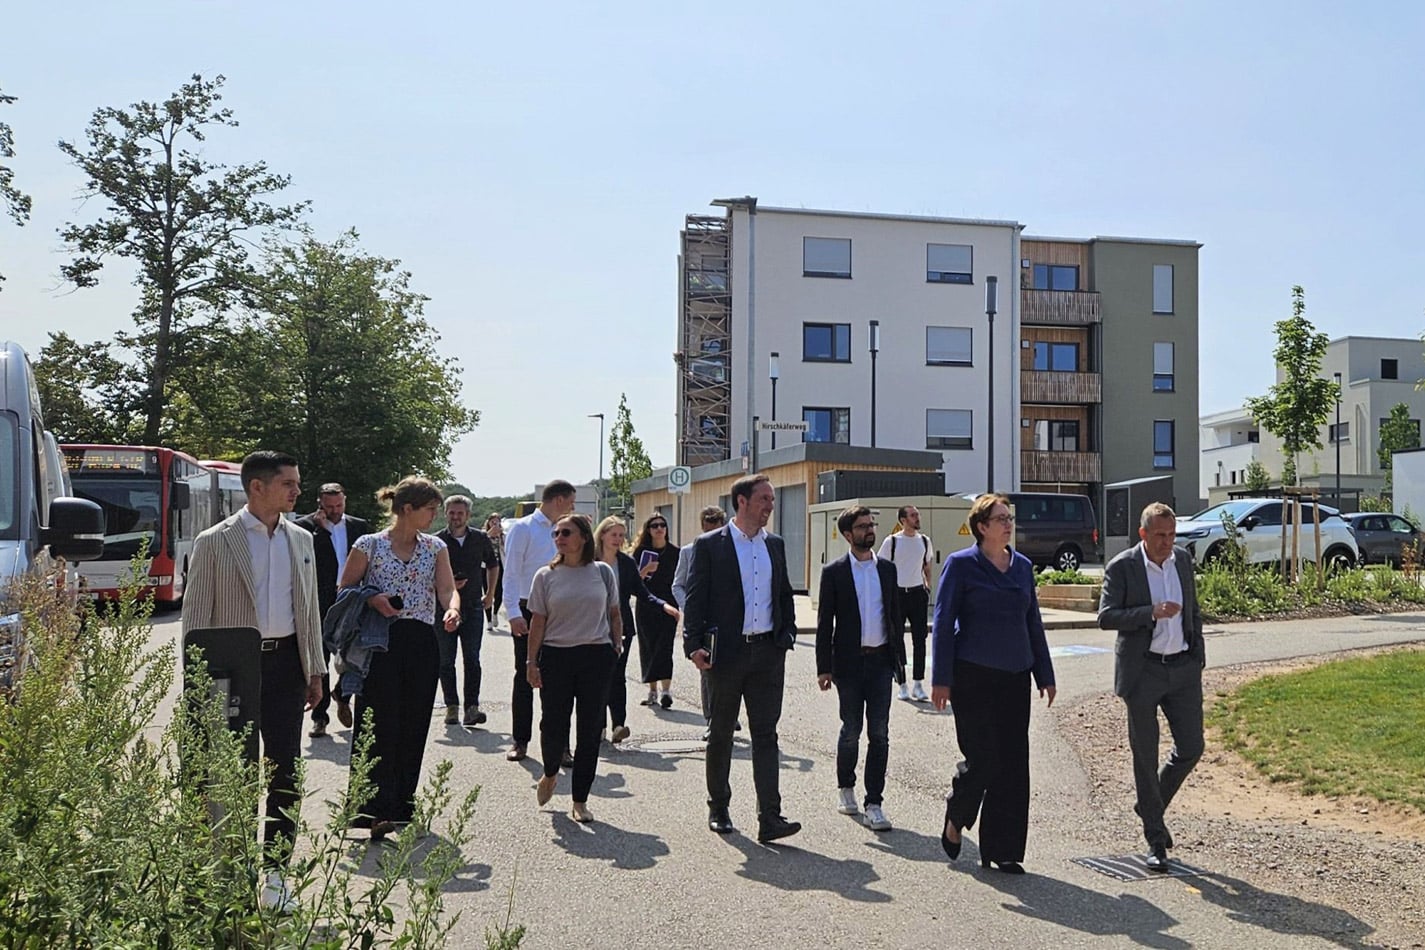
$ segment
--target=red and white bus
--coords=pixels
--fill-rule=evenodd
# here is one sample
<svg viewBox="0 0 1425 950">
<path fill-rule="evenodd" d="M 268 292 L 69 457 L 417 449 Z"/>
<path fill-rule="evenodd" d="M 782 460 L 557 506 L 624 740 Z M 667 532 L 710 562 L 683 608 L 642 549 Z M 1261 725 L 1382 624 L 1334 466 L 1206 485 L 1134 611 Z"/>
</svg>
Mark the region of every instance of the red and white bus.
<svg viewBox="0 0 1425 950">
<path fill-rule="evenodd" d="M 175 604 L 182 599 L 192 544 L 199 533 L 223 518 L 218 474 L 185 453 L 161 447 L 70 444 L 61 446 L 75 496 L 97 502 L 107 515 L 103 557 L 80 565 L 81 581 L 89 594 L 101 598 L 116 598 L 129 577 L 131 561 L 147 541 L 148 560 L 143 580 L 156 603 Z"/>
</svg>

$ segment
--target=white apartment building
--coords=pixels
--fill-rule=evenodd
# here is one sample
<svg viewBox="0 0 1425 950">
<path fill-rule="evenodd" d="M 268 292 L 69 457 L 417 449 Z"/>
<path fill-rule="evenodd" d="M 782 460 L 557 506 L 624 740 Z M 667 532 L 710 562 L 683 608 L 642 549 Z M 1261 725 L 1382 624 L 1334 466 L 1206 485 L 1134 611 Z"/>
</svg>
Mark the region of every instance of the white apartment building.
<svg viewBox="0 0 1425 950">
<path fill-rule="evenodd" d="M 1262 449 L 1260 428 L 1243 407 L 1200 416 L 1199 423 L 1200 461 L 1200 489 L 1202 498 L 1213 498 L 1222 493 L 1212 489 L 1236 490 L 1245 483 L 1247 469 L 1251 462 L 1260 460 Z"/>
</svg>

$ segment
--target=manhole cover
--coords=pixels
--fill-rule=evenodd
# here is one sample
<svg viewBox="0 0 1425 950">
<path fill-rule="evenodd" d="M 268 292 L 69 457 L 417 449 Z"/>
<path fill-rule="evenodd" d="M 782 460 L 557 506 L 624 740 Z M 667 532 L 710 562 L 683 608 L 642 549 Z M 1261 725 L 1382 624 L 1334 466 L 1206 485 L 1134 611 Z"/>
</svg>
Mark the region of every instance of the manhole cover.
<svg viewBox="0 0 1425 950">
<path fill-rule="evenodd" d="M 679 754 L 700 753 L 705 750 L 705 744 L 700 739 L 684 737 L 672 738 L 650 738 L 635 742 L 626 741 L 622 744 L 622 748 L 661 754 Z"/>
<path fill-rule="evenodd" d="M 1075 863 L 1121 881 L 1132 881 L 1159 878 L 1198 876 L 1208 873 L 1200 869 L 1183 863 L 1175 859 L 1170 859 L 1168 871 L 1150 871 L 1145 864 L 1145 855 L 1132 855 L 1077 858 L 1071 859 Z"/>
</svg>

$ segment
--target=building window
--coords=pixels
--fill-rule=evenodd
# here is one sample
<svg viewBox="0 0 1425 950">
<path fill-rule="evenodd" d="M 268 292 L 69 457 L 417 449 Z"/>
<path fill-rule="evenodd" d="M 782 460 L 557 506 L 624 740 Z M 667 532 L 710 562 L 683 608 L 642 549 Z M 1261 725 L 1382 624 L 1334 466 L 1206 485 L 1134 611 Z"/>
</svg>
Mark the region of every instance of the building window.
<svg viewBox="0 0 1425 950">
<path fill-rule="evenodd" d="M 973 247 L 968 245 L 927 244 L 927 282 L 934 282 L 968 284 L 973 283 Z"/>
<path fill-rule="evenodd" d="M 1078 371 L 1078 343 L 1057 343 L 1041 341 L 1035 343 L 1033 370 L 1038 371 L 1073 372 Z"/>
<path fill-rule="evenodd" d="M 1175 345 L 1171 342 L 1154 342 L 1153 347 L 1154 360 L 1153 381 L 1153 391 L 1158 392 L 1171 392 L 1175 390 L 1174 371 L 1174 355 Z"/>
<path fill-rule="evenodd" d="M 1171 420 L 1155 420 L 1153 424 L 1153 468 L 1158 469 L 1175 469 L 1175 422 Z"/>
<path fill-rule="evenodd" d="M 1384 358 L 1380 360 L 1380 378 L 1383 380 L 1394 380 L 1398 379 L 1398 359 L 1386 359 Z"/>
<path fill-rule="evenodd" d="M 972 411 L 956 409 L 926 409 L 926 448 L 931 449 L 972 449 Z"/>
<path fill-rule="evenodd" d="M 849 431 L 850 407 L 804 407 L 802 415 L 804 421 L 808 423 L 808 429 L 803 435 L 803 442 L 816 442 L 850 444 Z"/>
<path fill-rule="evenodd" d="M 851 239 L 804 237 L 804 253 L 803 276 L 814 277 L 851 278 Z"/>
<path fill-rule="evenodd" d="M 973 330 L 967 327 L 951 327 L 929 326 L 926 330 L 926 364 L 931 365 L 972 365 L 972 348 Z"/>
<path fill-rule="evenodd" d="M 1153 314 L 1172 314 L 1174 310 L 1174 269 L 1173 265 L 1154 264 L 1153 269 Z"/>
<path fill-rule="evenodd" d="M 838 362 L 850 362 L 850 324 L 833 324 L 807 323 L 803 326 L 803 361 Z"/>
<path fill-rule="evenodd" d="M 1328 443 L 1333 444 L 1339 442 L 1348 442 L 1350 439 L 1350 422 L 1344 422 L 1339 424 L 1328 424 Z"/>
<path fill-rule="evenodd" d="M 1036 420 L 1034 424 L 1034 451 L 1060 451 L 1075 452 L 1079 451 L 1079 421 Z"/>
<path fill-rule="evenodd" d="M 1079 270 L 1078 266 L 1046 264 L 1034 264 L 1032 274 L 1032 290 L 1078 291 Z"/>
<path fill-rule="evenodd" d="M 1260 443 L 1260 434 L 1259 430 L 1252 430 L 1247 433 L 1247 443 Z"/>
<path fill-rule="evenodd" d="M 1232 485 L 1236 485 L 1238 482 L 1237 474 L 1237 470 L 1231 470 L 1230 475 L 1230 481 Z"/>
</svg>

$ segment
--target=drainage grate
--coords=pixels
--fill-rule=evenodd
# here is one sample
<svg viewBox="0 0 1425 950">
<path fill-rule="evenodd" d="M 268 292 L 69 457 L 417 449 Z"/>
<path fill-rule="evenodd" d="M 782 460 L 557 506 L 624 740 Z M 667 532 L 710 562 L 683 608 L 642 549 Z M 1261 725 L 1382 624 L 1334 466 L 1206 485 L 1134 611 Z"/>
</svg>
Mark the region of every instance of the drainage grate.
<svg viewBox="0 0 1425 950">
<path fill-rule="evenodd" d="M 1072 862 L 1121 881 L 1135 881 L 1148 879 L 1199 876 L 1206 875 L 1206 871 L 1170 858 L 1168 871 L 1150 871 L 1145 864 L 1146 855 L 1133 855 L 1074 858 Z"/>
</svg>

